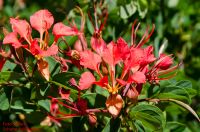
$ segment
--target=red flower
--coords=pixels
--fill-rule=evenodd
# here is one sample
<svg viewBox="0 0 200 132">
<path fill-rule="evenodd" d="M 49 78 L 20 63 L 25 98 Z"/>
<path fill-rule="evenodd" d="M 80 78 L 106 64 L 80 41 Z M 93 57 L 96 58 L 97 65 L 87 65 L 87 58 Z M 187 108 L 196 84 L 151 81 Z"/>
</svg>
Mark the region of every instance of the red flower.
<svg viewBox="0 0 200 132">
<path fill-rule="evenodd" d="M 121 38 L 119 38 L 116 44 L 113 42 L 110 43 L 104 51 L 103 54 L 103 58 L 106 63 L 109 64 L 110 67 L 114 67 L 116 64 L 123 60 L 126 60 L 129 56 L 129 51 L 130 53 L 127 43 Z"/>
</svg>

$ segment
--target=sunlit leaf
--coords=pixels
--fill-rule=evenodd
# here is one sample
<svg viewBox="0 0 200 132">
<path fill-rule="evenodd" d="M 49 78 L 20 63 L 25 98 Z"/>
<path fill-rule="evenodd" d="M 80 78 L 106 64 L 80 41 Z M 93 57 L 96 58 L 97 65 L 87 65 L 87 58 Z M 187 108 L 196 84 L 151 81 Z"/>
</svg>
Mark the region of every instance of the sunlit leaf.
<svg viewBox="0 0 200 132">
<path fill-rule="evenodd" d="M 134 122 L 134 120 L 138 120 L 142 122 L 144 128 L 148 130 L 154 131 L 159 130 L 163 130 L 165 126 L 166 122 L 166 121 L 162 112 L 159 108 L 153 105 L 145 104 L 141 104 L 136 106 L 135 106 L 131 108 L 129 113 L 131 118 L 132 118 Z"/>
<path fill-rule="evenodd" d="M 2 88 L 0 91 L 0 110 L 7 110 L 9 107 L 9 101 L 6 95 L 6 94 Z"/>
<path fill-rule="evenodd" d="M 40 100 L 38 101 L 38 105 L 42 107 L 49 112 L 50 112 L 50 101 L 46 99 L 47 100 Z"/>
<path fill-rule="evenodd" d="M 132 1 L 131 3 L 124 5 L 120 6 L 120 12 L 119 10 L 120 14 L 120 17 L 124 19 L 126 19 L 134 14 L 137 10 L 136 2 Z"/>
<path fill-rule="evenodd" d="M 5 83 L 9 81 L 17 80 L 24 79 L 24 78 L 23 74 L 11 71 L 3 71 L 5 72 L 0 72 L 0 83 Z"/>
</svg>

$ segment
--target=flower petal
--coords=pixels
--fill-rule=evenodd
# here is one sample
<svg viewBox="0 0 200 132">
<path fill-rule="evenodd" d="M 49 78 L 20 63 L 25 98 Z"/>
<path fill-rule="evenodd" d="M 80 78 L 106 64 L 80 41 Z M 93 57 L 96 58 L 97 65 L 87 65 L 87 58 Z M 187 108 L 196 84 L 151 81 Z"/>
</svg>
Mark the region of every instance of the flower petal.
<svg viewBox="0 0 200 132">
<path fill-rule="evenodd" d="M 82 90 L 88 89 L 90 87 L 92 87 L 90 86 L 94 83 L 92 82 L 95 82 L 95 79 L 92 73 L 90 72 L 84 72 L 81 76 L 79 83 L 79 89 Z"/>
<path fill-rule="evenodd" d="M 47 56 L 56 55 L 58 52 L 58 46 L 56 45 L 51 45 L 51 47 L 49 47 L 46 51 L 42 51 L 44 52 L 40 55 L 46 57 Z"/>
<path fill-rule="evenodd" d="M 115 118 L 118 116 L 123 106 L 123 100 L 121 96 L 122 95 L 117 94 L 113 95 L 112 93 L 107 100 L 106 102 L 106 106 L 110 114 Z"/>
<path fill-rule="evenodd" d="M 121 38 L 118 39 L 116 44 L 113 42 L 111 42 L 111 43 L 106 46 L 108 47 L 104 50 L 103 54 L 103 58 L 105 62 L 112 66 L 114 66 L 121 61 L 124 60 L 128 59 L 129 55 L 130 55 L 130 51 L 128 46 L 126 42 Z"/>
<path fill-rule="evenodd" d="M 101 57 L 103 53 L 103 52 L 106 47 L 106 43 L 105 42 L 102 38 L 98 38 L 92 37 L 91 40 L 91 46 L 93 50 L 97 52 Z"/>
<path fill-rule="evenodd" d="M 80 53 L 81 58 L 80 59 L 80 64 L 87 68 L 94 70 L 96 70 L 97 72 L 98 66 L 98 65 L 101 61 L 101 57 L 97 54 L 96 54 L 89 50 L 86 50 Z"/>
<path fill-rule="evenodd" d="M 65 25 L 61 22 L 57 23 L 56 23 L 53 28 L 53 32 L 52 30 L 54 37 L 55 35 L 56 42 L 58 38 L 62 36 L 69 36 L 78 35 L 79 33 L 78 29 L 74 28 L 76 27 L 72 28 L 70 27 Z"/>
<path fill-rule="evenodd" d="M 22 20 L 14 18 L 10 18 L 10 23 L 12 26 L 12 28 L 13 32 L 17 32 L 20 36 L 28 41 L 30 39 L 32 30 L 29 24 L 26 20 Z"/>
<path fill-rule="evenodd" d="M 31 42 L 30 51 L 32 54 L 33 55 L 38 55 L 42 53 L 42 51 L 38 44 L 37 40 L 35 39 Z"/>
<path fill-rule="evenodd" d="M 97 81 L 93 83 L 99 86 L 103 87 L 107 86 L 108 82 L 108 76 L 105 76 L 98 81 Z"/>
<path fill-rule="evenodd" d="M 38 67 L 38 70 L 43 76 L 47 81 L 49 81 L 50 75 L 48 62 L 42 59 L 40 59 L 40 61 L 39 59 L 37 63 Z"/>
<path fill-rule="evenodd" d="M 146 81 L 146 77 L 143 72 L 137 71 L 127 80 L 130 82 L 141 83 L 145 83 Z"/>
<path fill-rule="evenodd" d="M 30 18 L 30 22 L 32 27 L 42 34 L 43 32 L 49 29 L 52 25 L 54 21 L 54 19 L 52 15 L 48 10 L 44 9 L 45 10 L 40 10 L 33 14 Z"/>
<path fill-rule="evenodd" d="M 140 63 L 141 66 L 145 66 L 155 61 L 156 59 L 153 53 L 153 46 L 149 46 L 145 48 L 144 51 L 144 55 Z"/>
<path fill-rule="evenodd" d="M 3 44 L 11 44 L 14 48 L 18 48 L 22 46 L 23 46 L 19 41 L 17 37 L 17 34 L 14 32 L 10 32 L 12 33 L 7 34 L 4 39 L 3 42 Z"/>
</svg>

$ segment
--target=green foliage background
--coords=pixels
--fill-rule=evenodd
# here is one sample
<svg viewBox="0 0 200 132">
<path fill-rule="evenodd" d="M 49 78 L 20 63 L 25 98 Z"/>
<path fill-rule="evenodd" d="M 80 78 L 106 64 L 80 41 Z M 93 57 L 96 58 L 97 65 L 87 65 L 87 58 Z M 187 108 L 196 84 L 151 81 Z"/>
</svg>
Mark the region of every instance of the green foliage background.
<svg viewBox="0 0 200 132">
<path fill-rule="evenodd" d="M 151 30 L 152 24 L 156 24 L 156 29 L 149 43 L 154 45 L 157 55 L 160 46 L 164 43 L 167 43 L 166 53 L 173 54 L 177 63 L 182 61 L 183 63 L 176 77 L 177 82 L 181 80 L 188 80 L 192 81 L 193 87 L 198 92 L 192 92 L 194 97 L 190 103 L 192 108 L 200 115 L 200 52 L 200 7 L 200 1 L 196 0 L 104 0 L 104 5 L 101 6 L 108 10 L 108 19 L 102 34 L 103 38 L 107 42 L 114 40 L 120 36 L 124 37 L 128 41 L 130 41 L 131 25 L 136 18 L 141 24 L 141 30 L 137 33 L 140 37 L 145 30 L 146 25 L 149 25 Z M 62 21 L 67 22 L 66 17 L 69 19 L 73 19 L 78 22 L 80 20 L 80 16 L 73 10 L 75 6 L 80 6 L 86 16 L 86 37 L 92 35 L 93 29 L 88 17 L 86 14 L 88 13 L 93 14 L 93 1 L 87 0 L 36 0 L 32 1 L 28 0 L 3 0 L 3 5 L 0 11 L 0 26 L 10 29 L 9 22 L 9 18 L 18 16 L 21 18 L 29 20 L 29 17 L 37 10 L 45 8 L 52 12 L 56 22 Z M 13 96 L 23 99 L 31 97 L 28 104 L 27 102 L 14 101 L 14 103 L 11 107 L 7 105 L 11 99 L 11 94 L 13 91 L 13 86 L 4 87 L 4 92 L 1 88 L 0 105 L 0 121 L 8 121 L 19 120 L 15 113 L 19 113 L 23 112 L 32 113 L 26 117 L 29 123 L 33 125 L 38 125 L 38 119 L 41 119 L 45 116 L 31 111 L 37 107 L 49 111 L 48 100 L 43 99 L 42 94 L 44 94 L 49 88 L 48 84 L 43 84 L 37 88 L 30 88 L 35 86 L 24 81 L 23 75 L 20 79 L 20 75 L 13 74 L 13 78 L 17 81 L 23 84 L 14 88 L 15 92 Z M 200 128 L 200 126 L 192 114 L 174 104 L 164 103 L 160 103 L 161 107 L 166 110 L 168 124 L 165 130 L 166 132 L 171 131 L 179 132 L 186 131 L 197 132 Z M 14 69 L 15 72 L 19 72 L 14 64 L 7 63 L 3 70 L 4 71 Z M 0 76 L 0 81 L 7 78 L 2 73 Z M 1 30 L 0 35 L 0 40 L 2 41 L 4 36 Z M 38 102 L 32 101 L 37 98 L 42 99 Z M 42 128 L 44 129 L 48 129 L 52 131 L 56 128 Z M 70 39 L 69 43 L 73 44 L 74 40 Z M 37 95 L 39 87 L 40 89 L 39 93 L 42 95 Z M 10 110 L 9 112 L 5 112 L 6 108 Z M 64 128 L 69 128 L 67 124 Z M 31 93 L 26 95 L 22 93 Z M 81 23 L 77 23 L 79 27 Z M 30 105 L 35 103 L 38 105 Z M 171 80 L 172 85 L 174 80 Z M 134 108 L 133 111 L 137 109 L 138 108 Z M 50 63 L 53 60 L 49 60 Z M 42 81 L 39 78 L 38 81 Z M 15 97 L 14 100 L 18 100 Z M 135 115 L 130 115 L 134 117 Z M 7 96 L 7 98 L 3 97 Z"/>
</svg>

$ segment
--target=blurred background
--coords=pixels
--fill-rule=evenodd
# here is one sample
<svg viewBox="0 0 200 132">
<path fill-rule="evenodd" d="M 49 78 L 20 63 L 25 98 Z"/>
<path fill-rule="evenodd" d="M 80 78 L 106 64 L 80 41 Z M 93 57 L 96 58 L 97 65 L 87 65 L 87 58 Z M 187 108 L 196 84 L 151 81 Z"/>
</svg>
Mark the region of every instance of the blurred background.
<svg viewBox="0 0 200 132">
<path fill-rule="evenodd" d="M 0 25 L 1 29 L 0 34 L 0 41 L 2 41 L 4 36 L 3 34 L 2 27 L 10 29 L 9 20 L 10 17 L 19 17 L 28 20 L 31 15 L 36 11 L 42 9 L 48 9 L 53 15 L 55 19 L 55 22 L 64 21 L 73 19 L 79 27 L 80 25 L 80 16 L 74 8 L 78 6 L 83 10 L 86 20 L 85 30 L 88 41 L 93 32 L 93 26 L 89 20 L 88 13 L 93 17 L 94 8 L 94 3 L 97 2 L 97 14 L 99 21 L 103 20 L 106 12 L 108 12 L 108 18 L 104 28 L 103 27 L 102 36 L 107 43 L 118 38 L 120 36 L 124 37 L 129 43 L 131 39 L 131 27 L 133 22 L 137 19 L 141 24 L 140 29 L 137 33 L 139 39 L 145 31 L 148 25 L 150 31 L 154 23 L 156 27 L 154 33 L 148 44 L 153 44 L 157 55 L 162 44 L 166 47 L 165 52 L 168 54 L 174 54 L 175 63 L 183 62 L 176 77 L 176 80 L 188 80 L 192 81 L 193 87 L 197 91 L 194 95 L 191 105 L 200 116 L 200 39 L 200 1 L 196 0 L 100 0 L 96 1 L 84 0 L 36 0 L 32 1 L 28 0 L 0 0 Z M 179 124 L 171 124 L 171 130 L 178 131 L 188 131 L 197 132 L 200 128 L 200 126 L 194 117 L 190 113 L 183 109 L 171 106 L 167 110 L 168 120 L 180 122 Z"/>
</svg>

